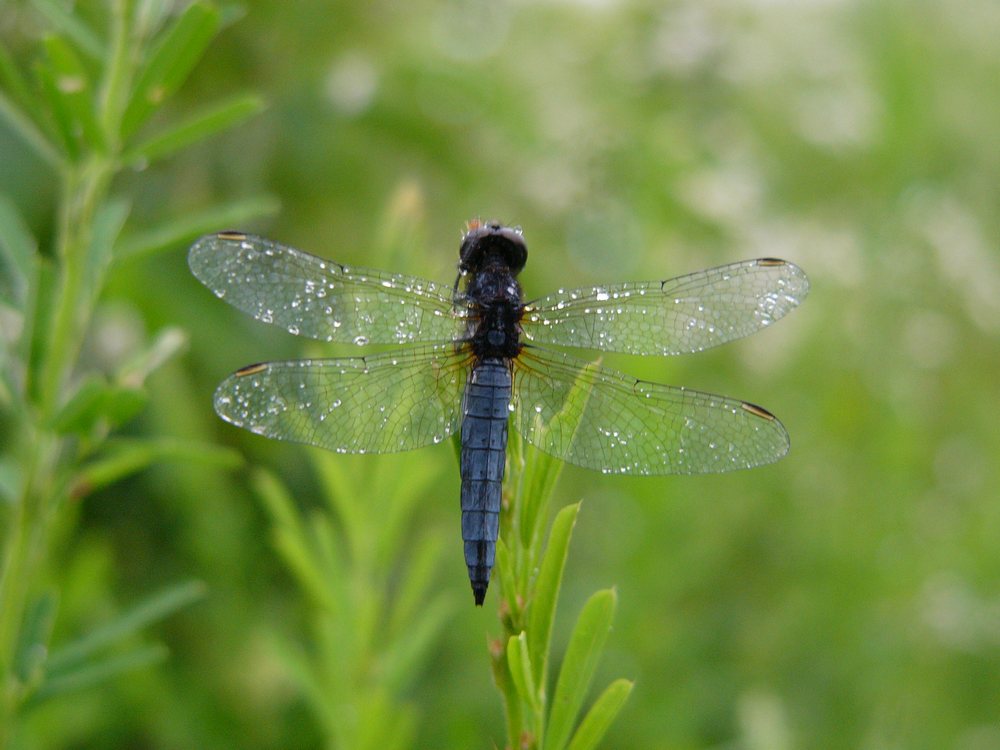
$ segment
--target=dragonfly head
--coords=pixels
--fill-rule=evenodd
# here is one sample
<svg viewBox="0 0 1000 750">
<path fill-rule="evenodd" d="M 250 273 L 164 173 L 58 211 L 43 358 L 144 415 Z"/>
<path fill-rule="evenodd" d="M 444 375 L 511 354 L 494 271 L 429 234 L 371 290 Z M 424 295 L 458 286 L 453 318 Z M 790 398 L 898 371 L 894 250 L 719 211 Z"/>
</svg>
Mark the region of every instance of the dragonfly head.
<svg viewBox="0 0 1000 750">
<path fill-rule="evenodd" d="M 506 266 L 514 276 L 524 267 L 527 259 L 527 250 L 521 229 L 504 226 L 497 222 L 482 222 L 475 220 L 469 222 L 461 244 L 459 269 L 462 273 L 477 272 L 489 265 L 499 263 Z"/>
</svg>

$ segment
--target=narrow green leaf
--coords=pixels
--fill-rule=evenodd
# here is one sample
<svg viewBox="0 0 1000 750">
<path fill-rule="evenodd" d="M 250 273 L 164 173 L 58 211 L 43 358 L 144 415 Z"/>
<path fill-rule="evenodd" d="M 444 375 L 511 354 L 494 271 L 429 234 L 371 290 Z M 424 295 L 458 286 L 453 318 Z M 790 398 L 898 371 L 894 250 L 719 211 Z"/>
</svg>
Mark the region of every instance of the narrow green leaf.
<svg viewBox="0 0 1000 750">
<path fill-rule="evenodd" d="M 402 578 L 399 591 L 393 598 L 392 614 L 387 630 L 390 637 L 400 637 L 419 614 L 433 586 L 443 548 L 443 540 L 439 534 L 427 534 L 418 541 L 411 559 L 407 561 L 405 574 Z"/>
<path fill-rule="evenodd" d="M 77 133 L 74 128 L 75 120 L 66 98 L 59 87 L 58 77 L 48 61 L 36 60 L 34 67 L 41 89 L 56 129 L 56 135 L 65 153 L 74 161 L 80 156 L 80 145 Z"/>
<path fill-rule="evenodd" d="M 148 403 L 148 395 L 144 389 L 113 385 L 105 395 L 103 407 L 103 415 L 111 426 L 118 426 L 127 422 L 140 413 Z"/>
<path fill-rule="evenodd" d="M 98 123 L 93 90 L 88 73 L 72 48 L 64 39 L 58 36 L 48 36 L 44 42 L 45 50 L 53 72 L 57 89 L 64 101 L 66 110 L 72 118 L 72 129 L 74 136 L 82 137 L 93 150 L 103 150 L 105 145 L 104 134 Z"/>
<path fill-rule="evenodd" d="M 352 588 L 353 581 L 349 571 L 358 568 L 356 560 L 349 560 L 343 546 L 343 535 L 333 525 L 330 516 L 317 510 L 310 515 L 308 543 L 311 556 L 310 563 L 315 571 L 323 578 L 323 598 L 317 600 L 320 606 L 334 613 L 352 612 L 352 623 L 355 627 L 352 637 L 362 634 L 369 636 L 374 632 L 367 626 L 365 607 L 354 608 L 359 599 Z M 375 599 L 360 597 L 361 603 L 371 609 Z M 343 648 L 344 642 L 342 638 L 336 645 L 338 650 Z M 373 613 L 368 611 L 368 620 Z"/>
<path fill-rule="evenodd" d="M 258 470 L 253 473 L 251 481 L 255 494 L 260 498 L 271 517 L 273 538 L 275 547 L 305 593 L 315 601 L 331 608 L 335 606 L 327 578 L 327 571 L 321 569 L 313 553 L 310 539 L 295 507 L 293 499 L 283 484 L 270 472 Z"/>
<path fill-rule="evenodd" d="M 57 598 L 54 592 L 48 592 L 38 597 L 30 604 L 24 617 L 15 659 L 15 669 L 20 681 L 25 684 L 32 684 L 42 679 L 44 665 L 48 652 L 49 642 L 57 608 Z"/>
<path fill-rule="evenodd" d="M 57 144 L 61 138 L 43 112 L 34 119 L 26 113 L 31 111 L 21 109 L 6 96 L 0 93 L 0 116 L 10 124 L 12 131 L 20 136 L 24 143 L 31 147 L 39 157 L 45 161 L 51 168 L 58 169 L 61 165 L 62 159 Z M 42 97 L 35 96 L 36 100 L 40 102 Z"/>
<path fill-rule="evenodd" d="M 15 501 L 22 486 L 22 467 L 16 462 L 14 454 L 0 455 L 0 502 L 7 504 L 13 508 Z"/>
<path fill-rule="evenodd" d="M 572 533 L 580 506 L 577 502 L 562 508 L 554 519 L 546 548 L 539 570 L 529 608 L 529 652 L 533 663 L 536 667 L 537 689 L 543 689 L 547 681 L 551 635 L 560 588 Z"/>
<path fill-rule="evenodd" d="M 585 716 L 568 746 L 568 750 L 593 750 L 604 736 L 626 702 L 633 687 L 633 682 L 625 679 L 619 679 L 612 682 L 598 698 Z"/>
<path fill-rule="evenodd" d="M 570 738 L 576 718 L 579 714 L 612 623 L 616 604 L 615 590 L 607 589 L 597 592 L 588 599 L 572 632 L 557 682 L 547 729 L 544 746 L 548 750 L 562 750 Z"/>
<path fill-rule="evenodd" d="M 39 107 L 39 102 L 37 97 L 25 80 L 13 59 L 4 45 L 0 45 L 0 88 L 8 92 L 10 99 L 9 104 L 21 109 L 26 115 L 37 120 L 42 118 L 43 112 Z"/>
<path fill-rule="evenodd" d="M 144 166 L 150 162 L 169 156 L 190 145 L 226 129 L 262 111 L 265 103 L 262 98 L 253 94 L 242 94 L 203 110 L 141 143 L 128 151 L 122 159 L 128 164 Z"/>
<path fill-rule="evenodd" d="M 189 244 L 203 234 L 240 225 L 253 219 L 276 214 L 280 208 L 280 203 L 271 196 L 260 195 L 207 209 L 201 212 L 174 219 L 158 227 L 123 238 L 117 254 L 117 260 L 124 260 L 173 249 Z"/>
<path fill-rule="evenodd" d="M 31 697 L 25 706 L 32 708 L 53 697 L 88 688 L 108 681 L 124 673 L 147 667 L 165 660 L 168 654 L 166 647 L 161 644 L 155 644 L 134 649 L 121 655 L 112 656 L 45 679 L 41 686 Z"/>
<path fill-rule="evenodd" d="M 529 549 L 538 548 L 538 539 L 543 530 L 548 514 L 547 509 L 556 482 L 563 468 L 564 463 L 537 449 L 531 449 L 526 460 L 522 482 L 522 498 L 520 518 L 520 526 L 523 543 Z M 578 416 L 583 413 L 590 395 L 591 385 L 582 372 L 568 394 L 562 408 L 550 421 L 549 425 L 539 425 L 536 434 L 552 428 L 557 422 L 561 432 L 574 434 L 578 427 Z M 596 365 L 588 364 L 588 370 Z"/>
<path fill-rule="evenodd" d="M 321 665 L 313 654 L 305 653 L 297 644 L 282 638 L 274 637 L 272 641 L 276 656 L 288 671 L 292 682 L 298 686 L 305 700 L 311 707 L 316 716 L 323 717 L 329 716 L 337 709 L 330 704 L 334 699 L 321 671 Z"/>
<path fill-rule="evenodd" d="M 40 14 L 44 16 L 52 28 L 60 32 L 70 39 L 83 51 L 90 57 L 96 60 L 100 60 L 104 54 L 102 41 L 79 17 L 66 10 L 64 4 L 51 0 L 32 0 L 32 4 Z"/>
<path fill-rule="evenodd" d="M 117 376 L 118 382 L 127 387 L 134 388 L 141 388 L 149 376 L 186 348 L 189 339 L 187 334 L 182 328 L 171 326 L 159 331 L 149 343 L 123 365 Z"/>
<path fill-rule="evenodd" d="M 405 472 L 380 470 L 381 466 L 378 460 L 370 459 L 370 466 L 374 476 L 370 484 L 375 496 L 380 498 L 380 504 L 374 515 L 378 518 L 378 531 L 373 541 L 372 558 L 374 565 L 387 570 L 397 563 L 403 549 L 408 546 L 415 523 L 414 517 L 424 499 L 433 492 L 432 487 L 439 478 L 439 473 L 434 464 L 427 462 L 409 465 Z M 382 498 L 389 501 L 382 504 Z"/>
<path fill-rule="evenodd" d="M 94 375 L 89 377 L 82 382 L 68 402 L 61 407 L 50 423 L 50 427 L 60 434 L 88 434 L 102 414 L 104 399 L 110 386 L 102 377 Z"/>
<path fill-rule="evenodd" d="M 368 536 L 366 532 L 367 525 L 363 505 L 355 501 L 361 491 L 359 474 L 351 472 L 342 457 L 319 449 L 310 451 L 310 457 L 320 479 L 323 490 L 323 497 L 338 520 L 342 531 L 342 543 L 346 541 L 346 554 L 355 567 L 362 568 L 372 557 Z"/>
<path fill-rule="evenodd" d="M 163 461 L 206 464 L 226 468 L 236 468 L 242 464 L 243 458 L 238 452 L 212 444 L 162 438 L 153 440 L 143 439 L 126 440 L 122 439 L 106 441 L 101 457 L 84 466 L 74 478 L 71 493 L 74 497 L 82 497 L 146 468 L 154 462 Z"/>
<path fill-rule="evenodd" d="M 219 26 L 219 12 L 212 6 L 203 2 L 195 2 L 188 6 L 171 27 L 162 35 L 138 76 L 133 95 L 124 113 L 121 128 L 121 139 L 129 138 L 146 120 L 151 113 L 182 84 L 203 54 Z"/>
<path fill-rule="evenodd" d="M 26 388 L 26 392 L 33 403 L 37 404 L 42 400 L 44 359 L 49 347 L 48 343 L 52 328 L 51 324 L 53 311 L 56 306 L 54 297 L 57 280 L 52 264 L 45 259 L 41 259 L 37 266 L 36 284 L 30 290 L 28 308 L 32 312 L 25 317 L 29 327 L 22 336 L 22 340 L 27 348 L 22 354 L 24 360 L 28 362 Z"/>
<path fill-rule="evenodd" d="M 535 689 L 530 658 L 528 651 L 526 634 L 522 632 L 516 636 L 511 636 L 507 644 L 507 661 L 512 679 L 518 694 L 523 701 L 531 707 L 533 712 L 537 715 L 540 707 L 539 696 Z"/>
<path fill-rule="evenodd" d="M 502 595 L 506 601 L 508 609 L 516 622 L 519 617 L 521 607 L 517 601 L 518 588 L 515 581 L 515 574 L 513 561 L 510 549 L 506 544 L 501 536 L 497 541 L 495 560 L 494 575 L 500 579 Z"/>
<path fill-rule="evenodd" d="M 27 299 L 28 287 L 32 272 L 37 245 L 32 235 L 13 202 L 8 196 L 0 194 L 0 301 L 18 310 L 23 310 Z"/>
<path fill-rule="evenodd" d="M 8 95 L 0 94 L 0 113 L 11 125 L 14 130 L 51 166 L 59 166 L 59 155 L 53 143 L 58 137 L 36 91 L 30 87 L 4 45 L 0 44 L 0 86 Z"/>
<path fill-rule="evenodd" d="M 99 422 L 103 421 L 112 426 L 120 425 L 133 417 L 144 408 L 148 400 L 144 391 L 107 382 L 103 377 L 92 375 L 83 382 L 66 404 L 62 406 L 50 423 L 51 428 L 60 434 L 74 434 L 82 436 L 90 434 Z"/>
<path fill-rule="evenodd" d="M 115 245 L 130 211 L 130 203 L 124 199 L 112 199 L 100 207 L 95 216 L 85 263 L 82 289 L 88 305 L 93 305 L 104 286 L 105 277 L 112 258 Z"/>
<path fill-rule="evenodd" d="M 174 4 L 168 0 L 139 0 L 136 5 L 132 29 L 133 35 L 137 38 L 145 40 L 158 33 L 166 21 Z"/>
<path fill-rule="evenodd" d="M 420 663 L 424 660 L 454 609 L 452 600 L 443 596 L 438 596 L 427 602 L 417 617 L 412 621 L 410 629 L 401 633 L 388 644 L 384 654 L 380 660 L 382 665 L 380 682 L 384 688 L 394 694 L 398 694 L 410 686 L 420 673 Z"/>
<path fill-rule="evenodd" d="M 203 597 L 206 591 L 204 583 L 194 580 L 172 585 L 149 597 L 114 620 L 99 627 L 66 646 L 53 651 L 47 665 L 48 674 L 55 678 L 67 676 L 97 651 L 109 647 L 155 622 L 163 619 L 188 606 Z"/>
</svg>

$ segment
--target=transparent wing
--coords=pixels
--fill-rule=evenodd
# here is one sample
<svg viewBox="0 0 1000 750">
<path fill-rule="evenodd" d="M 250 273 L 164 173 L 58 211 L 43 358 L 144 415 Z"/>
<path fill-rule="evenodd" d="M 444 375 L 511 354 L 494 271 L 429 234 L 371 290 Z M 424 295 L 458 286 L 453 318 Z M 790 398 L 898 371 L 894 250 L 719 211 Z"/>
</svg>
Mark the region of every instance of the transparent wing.
<svg viewBox="0 0 1000 750">
<path fill-rule="evenodd" d="M 458 428 L 470 356 L 464 349 L 447 344 L 352 358 L 264 363 L 243 368 L 221 382 L 214 395 L 215 411 L 226 421 L 266 437 L 309 444 L 341 453 L 387 453 L 413 449 L 441 442 Z"/>
<path fill-rule="evenodd" d="M 516 361 L 514 399 L 514 422 L 520 433 L 539 449 L 568 462 L 605 473 L 646 475 L 719 473 L 771 463 L 785 455 L 789 447 L 788 435 L 780 422 L 763 408 L 735 399 L 639 380 L 557 352 L 546 352 L 533 348 L 523 350 Z"/>
<path fill-rule="evenodd" d="M 285 328 L 291 333 L 327 341 L 363 344 L 374 343 L 450 342 L 464 330 L 464 322 L 454 313 L 450 287 L 412 277 L 344 266 L 259 237 L 232 232 L 225 232 L 200 238 L 189 250 L 189 265 L 195 276 L 219 297 L 258 320 Z"/>
<path fill-rule="evenodd" d="M 790 262 L 766 258 L 739 262 L 659 282 L 634 282 L 566 291 L 561 290 L 526 306 L 522 324 L 526 339 L 533 342 L 645 355 L 667 355 L 700 351 L 750 334 L 771 324 L 799 305 L 808 292 L 809 284 L 805 272 Z"/>
</svg>

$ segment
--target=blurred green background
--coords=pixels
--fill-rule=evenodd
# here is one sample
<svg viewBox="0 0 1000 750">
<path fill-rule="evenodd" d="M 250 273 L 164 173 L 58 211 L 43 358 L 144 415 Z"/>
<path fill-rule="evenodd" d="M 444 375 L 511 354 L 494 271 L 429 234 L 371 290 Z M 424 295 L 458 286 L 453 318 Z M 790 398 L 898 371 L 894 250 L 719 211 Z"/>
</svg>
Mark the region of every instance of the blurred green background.
<svg viewBox="0 0 1000 750">
<path fill-rule="evenodd" d="M 606 748 L 1000 748 L 1000 482 L 1000 5 L 994 0 L 742 0 L 654 2 L 248 2 L 166 110 L 180 114 L 224 93 L 256 88 L 270 104 L 262 116 L 157 166 L 128 173 L 115 187 L 133 200 L 132 230 L 197 211 L 209 201 L 270 193 L 282 206 L 274 217 L 243 228 L 345 263 L 382 267 L 451 282 L 463 222 L 477 215 L 523 226 L 531 257 L 522 279 L 528 298 L 561 286 L 670 276 L 756 255 L 784 257 L 807 270 L 813 288 L 803 308 L 771 330 L 713 352 L 673 359 L 606 358 L 637 376 L 746 398 L 776 412 L 793 438 L 791 455 L 775 466 L 719 477 L 620 480 L 567 467 L 557 491 L 556 505 L 583 499 L 555 632 L 558 652 L 569 617 L 597 587 L 617 586 L 618 614 L 598 681 L 628 675 L 637 684 Z M 275 637 L 302 639 L 310 615 L 273 550 L 269 521 L 242 473 L 172 466 L 153 469 L 85 500 L 75 530 L 58 545 L 63 602 L 56 634 L 68 634 L 168 582 L 194 577 L 208 582 L 209 597 L 160 626 L 171 655 L 165 664 L 46 708 L 33 717 L 34 747 L 314 747 L 322 737 L 272 646 Z M 170 324 L 190 332 L 190 349 L 150 381 L 150 405 L 124 432 L 209 440 L 237 447 L 252 465 L 274 469 L 304 508 L 320 503 L 308 449 L 271 442 L 224 425 L 211 410 L 211 390 L 231 370 L 255 361 L 301 356 L 304 342 L 255 322 L 214 298 L 188 272 L 184 246 L 118 266 L 97 325 L 112 349 Z M 408 696 L 418 711 L 418 748 L 502 746 L 503 715 L 487 664 L 486 637 L 497 634 L 494 591 L 483 610 L 473 608 L 460 548 L 457 465 L 449 446 L 406 455 L 343 460 L 353 469 L 404 475 L 417 466 L 435 476 L 418 514 L 419 525 L 446 540 L 437 587 L 453 599 L 452 615 Z M 52 235 L 53 177 L 0 121 L 0 188 L 16 201 L 42 240 Z M 25 62 L 44 23 L 26 4 L 6 0 L 0 8 L 0 41 Z"/>
</svg>

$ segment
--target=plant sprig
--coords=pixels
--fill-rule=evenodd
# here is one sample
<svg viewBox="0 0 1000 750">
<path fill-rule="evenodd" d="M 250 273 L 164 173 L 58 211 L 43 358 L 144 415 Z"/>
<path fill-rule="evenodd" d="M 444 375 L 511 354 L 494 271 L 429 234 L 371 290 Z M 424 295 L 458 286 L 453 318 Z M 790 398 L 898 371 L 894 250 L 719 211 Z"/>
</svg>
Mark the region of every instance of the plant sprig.
<svg viewBox="0 0 1000 750">
<path fill-rule="evenodd" d="M 241 460 L 229 451 L 156 437 L 109 440 L 116 427 L 143 409 L 145 378 L 187 345 L 185 335 L 175 328 L 160 331 L 115 372 L 81 369 L 80 351 L 110 273 L 122 259 L 175 246 L 199 234 L 204 226 L 216 227 L 276 210 L 275 201 L 261 196 L 205 210 L 192 222 L 128 234 L 130 200 L 114 194 L 115 178 L 125 167 L 163 158 L 260 112 L 263 102 L 252 94 L 238 95 L 177 122 L 152 124 L 161 104 L 181 87 L 225 21 L 213 3 L 196 0 L 171 18 L 167 6 L 115 0 L 107 3 L 107 33 L 102 35 L 60 3 L 34 0 L 33 8 L 48 27 L 29 66 L 21 65 L 0 45 L 0 113 L 14 133 L 48 165 L 59 182 L 52 246 L 40 245 L 10 197 L 0 194 L 0 305 L 16 336 L 0 336 L 0 409 L 18 437 L 3 447 L 11 501 L 4 504 L 0 591 L 0 748 L 15 735 L 21 715 L 44 701 L 101 682 L 163 658 L 164 648 L 155 643 L 125 644 L 138 631 L 202 596 L 201 584 L 181 583 L 149 598 L 70 643 L 50 644 L 53 623 L 58 614 L 58 593 L 41 585 L 49 579 L 50 537 L 69 498 L 79 498 L 161 460 L 203 460 L 229 465 Z"/>
<path fill-rule="evenodd" d="M 557 512 L 546 536 L 544 532 L 553 493 L 563 463 L 529 446 L 515 433 L 510 443 L 508 484 L 512 487 L 510 501 L 502 516 L 502 530 L 497 552 L 497 568 L 503 595 L 500 611 L 503 633 L 491 646 L 494 679 L 504 700 L 509 747 L 527 750 L 581 750 L 596 747 L 631 693 L 632 683 L 624 679 L 613 680 L 583 714 L 584 704 L 613 619 L 617 599 L 614 589 L 599 590 L 587 600 L 574 625 L 551 698 L 549 673 L 552 662 L 551 639 L 559 594 L 573 530 L 581 504 L 566 505 Z M 569 394 L 563 411 L 568 414 L 580 413 L 589 393 L 582 379 Z"/>
</svg>

